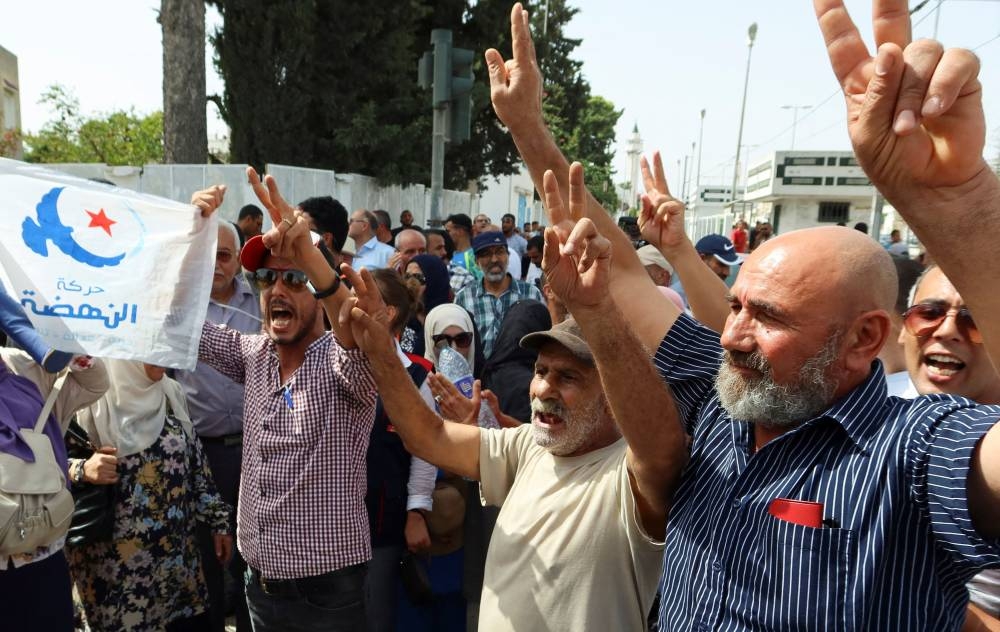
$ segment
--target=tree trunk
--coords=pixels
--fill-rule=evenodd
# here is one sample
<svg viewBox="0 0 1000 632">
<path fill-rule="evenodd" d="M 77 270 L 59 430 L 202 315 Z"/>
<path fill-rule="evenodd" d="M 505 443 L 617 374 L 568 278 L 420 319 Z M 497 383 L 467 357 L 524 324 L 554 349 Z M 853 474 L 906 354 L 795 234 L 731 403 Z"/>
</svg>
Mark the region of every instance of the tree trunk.
<svg viewBox="0 0 1000 632">
<path fill-rule="evenodd" d="M 205 52 L 205 0 L 161 0 L 161 9 L 159 19 L 162 29 L 163 51 L 164 159 L 166 163 L 204 164 L 207 158 L 206 84 Z"/>
</svg>

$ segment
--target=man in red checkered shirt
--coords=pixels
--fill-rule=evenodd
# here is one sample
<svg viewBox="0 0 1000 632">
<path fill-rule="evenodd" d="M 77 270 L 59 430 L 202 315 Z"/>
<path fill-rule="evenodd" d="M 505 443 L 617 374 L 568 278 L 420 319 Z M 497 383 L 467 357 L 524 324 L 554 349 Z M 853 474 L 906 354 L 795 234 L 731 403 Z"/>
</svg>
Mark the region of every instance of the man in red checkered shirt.
<svg viewBox="0 0 1000 632">
<path fill-rule="evenodd" d="M 363 591 L 366 565 L 372 555 L 364 499 L 366 484 L 365 457 L 374 417 L 375 386 L 367 358 L 357 349 L 349 329 L 338 327 L 336 313 L 349 292 L 309 236 L 308 221 L 281 198 L 272 177 L 266 176 L 266 188 L 252 169 L 248 169 L 249 180 L 275 225 L 267 234 L 248 240 L 239 257 L 260 291 L 263 333 L 251 335 L 205 322 L 198 357 L 225 375 L 246 386 L 244 444 L 238 525 L 238 546 L 248 565 L 246 595 L 255 632 L 294 629 L 357 630 L 365 626 Z M 196 193 L 193 202 L 208 213 L 222 203 L 223 186 Z M 322 315 L 325 308 L 334 324 L 332 333 L 324 330 Z"/>
</svg>

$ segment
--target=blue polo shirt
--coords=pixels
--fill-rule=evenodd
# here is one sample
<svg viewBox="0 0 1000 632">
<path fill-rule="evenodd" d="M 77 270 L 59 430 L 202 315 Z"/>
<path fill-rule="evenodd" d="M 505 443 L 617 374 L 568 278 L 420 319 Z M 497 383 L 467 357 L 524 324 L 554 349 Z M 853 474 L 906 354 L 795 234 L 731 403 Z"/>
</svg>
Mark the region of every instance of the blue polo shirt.
<svg viewBox="0 0 1000 632">
<path fill-rule="evenodd" d="M 670 510 L 665 550 L 659 630 L 959 630 L 968 598 L 965 582 L 980 569 L 1000 566 L 1000 543 L 980 537 L 972 527 L 966 500 L 966 478 L 975 444 L 1000 418 L 1000 407 L 979 405 L 964 398 L 938 395 L 906 400 L 887 396 L 883 370 L 877 360 L 867 380 L 823 412 L 751 454 L 752 425 L 731 418 L 721 407 L 713 383 L 723 357 L 718 335 L 683 314 L 664 338 L 653 361 L 672 390 L 684 423 L 692 437 L 691 456 Z M 775 499 L 821 502 L 825 525 L 818 528 L 776 518 L 767 509 Z"/>
</svg>

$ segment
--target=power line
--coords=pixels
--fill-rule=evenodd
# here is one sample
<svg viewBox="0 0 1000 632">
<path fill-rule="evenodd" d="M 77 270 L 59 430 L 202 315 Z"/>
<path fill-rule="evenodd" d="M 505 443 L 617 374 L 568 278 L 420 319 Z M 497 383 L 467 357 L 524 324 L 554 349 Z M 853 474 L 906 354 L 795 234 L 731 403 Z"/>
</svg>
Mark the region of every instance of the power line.
<svg viewBox="0 0 1000 632">
<path fill-rule="evenodd" d="M 986 41 L 971 49 L 969 50 L 975 51 L 998 39 L 1000 39 L 1000 33 L 997 34 L 997 35 L 990 39 Z"/>
</svg>

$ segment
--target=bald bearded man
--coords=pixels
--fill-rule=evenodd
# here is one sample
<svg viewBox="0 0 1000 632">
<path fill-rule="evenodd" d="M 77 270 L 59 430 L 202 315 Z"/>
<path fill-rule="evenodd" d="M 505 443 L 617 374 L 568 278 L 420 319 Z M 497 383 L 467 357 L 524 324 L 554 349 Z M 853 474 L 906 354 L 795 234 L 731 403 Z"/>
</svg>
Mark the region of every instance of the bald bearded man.
<svg viewBox="0 0 1000 632">
<path fill-rule="evenodd" d="M 1000 408 L 939 394 L 908 401 L 887 397 L 878 352 L 888 337 L 896 287 L 887 253 L 859 232 L 837 228 L 811 229 L 769 240 L 747 259 L 729 295 L 730 313 L 720 336 L 682 314 L 656 291 L 627 240 L 592 196 L 584 213 L 613 244 L 611 291 L 637 337 L 651 350 L 691 436 L 690 459 L 670 504 L 658 628 L 662 630 L 959 630 L 969 597 L 963 583 L 979 569 L 1000 566 L 1000 426 Z M 902 213 L 969 303 L 996 314 L 1000 296 L 983 282 L 983 264 L 992 266 L 988 235 L 1000 225 L 1000 183 L 982 159 L 984 122 L 976 56 L 926 40 L 912 42 L 906 0 L 875 0 L 873 14 L 877 53 L 871 55 L 840 0 L 814 0 L 817 17 L 848 108 L 848 129 L 860 164 L 873 183 Z M 567 190 L 567 165 L 541 116 L 541 80 L 524 10 L 517 4 L 511 14 L 513 58 L 505 61 L 497 50 L 486 51 L 494 109 L 510 132 L 539 190 L 546 170 L 555 173 L 560 190 Z M 643 236 L 653 243 L 679 218 L 683 203 L 670 196 L 659 159 L 648 179 L 642 218 Z M 1000 331 L 992 322 L 982 328 L 992 360 L 1000 360 Z M 578 217 L 552 215 L 555 232 L 570 233 Z M 640 394 L 659 386 L 636 379 L 633 388 Z M 546 247 L 560 247 L 546 234 Z"/>
</svg>

